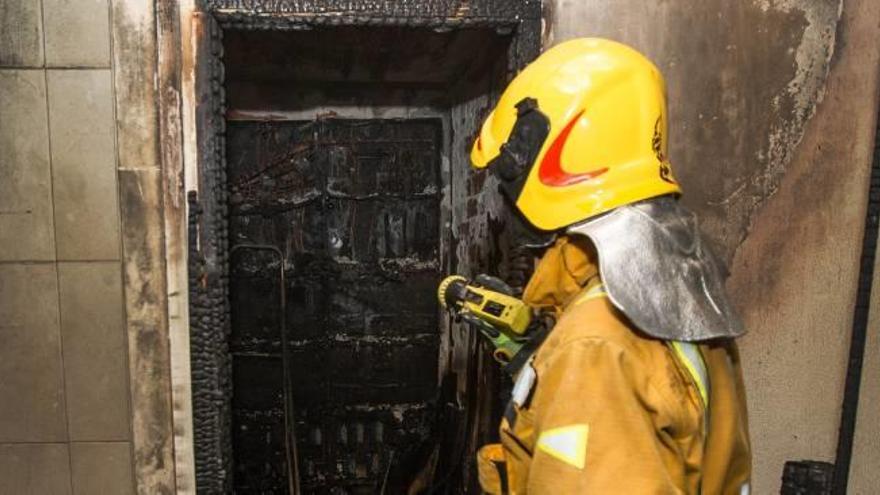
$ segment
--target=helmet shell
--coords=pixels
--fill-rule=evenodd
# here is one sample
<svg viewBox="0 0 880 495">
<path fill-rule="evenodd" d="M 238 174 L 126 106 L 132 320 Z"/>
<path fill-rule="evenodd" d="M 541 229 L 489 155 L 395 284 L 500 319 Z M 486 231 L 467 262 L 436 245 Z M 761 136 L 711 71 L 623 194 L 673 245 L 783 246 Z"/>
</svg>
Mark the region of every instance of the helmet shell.
<svg viewBox="0 0 880 495">
<path fill-rule="evenodd" d="M 581 38 L 562 43 L 546 51 L 513 79 L 484 123 L 471 152 L 472 164 L 478 168 L 488 167 L 501 154 L 518 118 L 517 104 L 531 98 L 549 123 L 549 131 L 527 172 L 515 203 L 525 218 L 540 230 L 556 230 L 579 222 L 623 205 L 666 194 L 681 193 L 667 158 L 667 125 L 664 81 L 658 69 L 644 56 L 626 45 L 599 38 Z"/>
</svg>

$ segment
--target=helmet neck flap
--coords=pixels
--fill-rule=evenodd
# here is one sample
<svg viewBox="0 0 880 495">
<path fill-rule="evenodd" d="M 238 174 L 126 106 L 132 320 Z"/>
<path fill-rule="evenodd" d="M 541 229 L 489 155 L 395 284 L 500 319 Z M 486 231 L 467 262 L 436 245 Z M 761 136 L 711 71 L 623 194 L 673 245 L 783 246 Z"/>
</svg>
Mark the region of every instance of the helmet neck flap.
<svg viewBox="0 0 880 495">
<path fill-rule="evenodd" d="M 671 196 L 665 196 L 621 207 L 600 216 L 567 228 L 567 234 L 587 236 L 593 243 L 598 253 L 600 274 L 611 302 L 630 319 L 638 329 L 651 336 L 662 339 L 693 342 L 741 336 L 746 332 L 724 289 L 725 268 L 703 241 L 694 215 Z"/>
</svg>

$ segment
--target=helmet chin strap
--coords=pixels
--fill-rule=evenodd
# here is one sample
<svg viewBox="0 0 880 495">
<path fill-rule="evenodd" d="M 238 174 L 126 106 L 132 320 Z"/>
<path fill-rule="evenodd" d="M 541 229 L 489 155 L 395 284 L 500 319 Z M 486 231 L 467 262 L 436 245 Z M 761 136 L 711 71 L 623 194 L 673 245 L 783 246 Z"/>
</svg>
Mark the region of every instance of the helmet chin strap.
<svg viewBox="0 0 880 495">
<path fill-rule="evenodd" d="M 548 247 L 554 243 L 559 233 L 558 231 L 542 231 L 531 225 L 511 202 L 506 200 L 507 223 L 506 228 L 513 245 L 531 249 L 543 249 Z"/>
<path fill-rule="evenodd" d="M 515 289 L 515 293 L 520 294 L 533 273 L 535 259 L 543 254 L 544 250 L 553 244 L 558 236 L 559 232 L 553 231 L 542 231 L 536 228 L 527 221 L 512 202 L 505 196 L 504 221 L 504 234 L 507 238 L 510 246 L 509 259 L 509 270 L 506 280 Z"/>
</svg>

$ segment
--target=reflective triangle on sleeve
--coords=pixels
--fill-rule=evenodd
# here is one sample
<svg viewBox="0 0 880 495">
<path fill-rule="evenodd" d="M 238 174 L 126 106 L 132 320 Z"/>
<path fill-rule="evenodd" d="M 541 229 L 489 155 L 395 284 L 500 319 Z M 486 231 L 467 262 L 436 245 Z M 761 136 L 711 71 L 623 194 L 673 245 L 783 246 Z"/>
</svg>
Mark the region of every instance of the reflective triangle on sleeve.
<svg viewBox="0 0 880 495">
<path fill-rule="evenodd" d="M 538 449 L 559 460 L 579 469 L 583 469 L 585 465 L 589 428 L 588 424 L 577 424 L 543 431 L 539 437 L 537 444 Z"/>
</svg>

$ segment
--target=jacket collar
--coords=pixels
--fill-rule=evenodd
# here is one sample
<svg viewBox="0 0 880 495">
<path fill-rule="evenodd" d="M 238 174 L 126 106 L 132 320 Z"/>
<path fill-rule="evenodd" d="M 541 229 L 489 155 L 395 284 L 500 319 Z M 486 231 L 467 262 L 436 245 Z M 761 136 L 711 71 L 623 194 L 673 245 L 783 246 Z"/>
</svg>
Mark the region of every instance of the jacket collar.
<svg viewBox="0 0 880 495">
<path fill-rule="evenodd" d="M 560 236 L 545 252 L 524 290 L 523 297 L 524 302 L 536 309 L 550 310 L 558 316 L 585 287 L 592 285 L 599 280 L 598 259 L 595 249 L 587 238 L 578 237 Z"/>
</svg>

